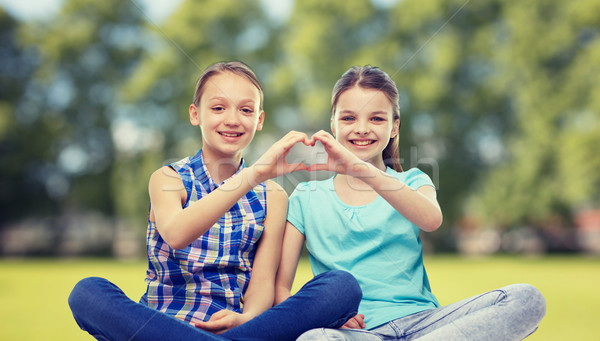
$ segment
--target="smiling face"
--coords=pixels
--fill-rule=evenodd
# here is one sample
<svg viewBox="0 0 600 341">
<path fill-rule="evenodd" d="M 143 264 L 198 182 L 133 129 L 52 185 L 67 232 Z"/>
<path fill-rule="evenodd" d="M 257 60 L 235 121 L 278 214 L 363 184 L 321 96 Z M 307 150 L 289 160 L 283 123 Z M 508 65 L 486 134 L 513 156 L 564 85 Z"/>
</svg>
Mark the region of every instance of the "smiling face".
<svg viewBox="0 0 600 341">
<path fill-rule="evenodd" d="M 354 86 L 344 91 L 338 98 L 331 121 L 332 131 L 337 141 L 364 161 L 371 163 L 381 169 L 385 169 L 382 153 L 392 138 L 398 134 L 399 124 L 399 119 L 394 119 L 392 104 L 383 92 L 373 89 L 366 89 L 358 86 Z"/>
<path fill-rule="evenodd" d="M 231 72 L 226 71 L 211 76 L 205 83 L 198 105 L 190 104 L 190 120 L 193 125 L 198 125 L 202 131 L 203 149 L 203 157 L 215 160 L 225 158 L 240 159 L 242 151 L 252 140 L 256 131 L 262 129 L 264 114 L 260 108 L 260 93 L 257 87 L 247 79 Z"/>
</svg>

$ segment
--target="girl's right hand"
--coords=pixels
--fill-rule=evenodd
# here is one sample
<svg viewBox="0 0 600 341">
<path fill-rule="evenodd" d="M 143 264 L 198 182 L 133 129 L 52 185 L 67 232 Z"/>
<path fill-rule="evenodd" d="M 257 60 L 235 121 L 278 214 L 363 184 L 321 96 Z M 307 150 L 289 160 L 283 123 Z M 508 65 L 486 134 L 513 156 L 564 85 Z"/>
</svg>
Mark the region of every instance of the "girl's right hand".
<svg viewBox="0 0 600 341">
<path fill-rule="evenodd" d="M 314 145 L 314 142 L 310 140 L 306 134 L 295 131 L 291 131 L 278 141 L 261 156 L 250 168 L 252 175 L 251 180 L 256 184 L 261 183 L 269 179 L 284 175 L 299 170 L 307 170 L 308 168 L 304 163 L 296 163 L 288 164 L 286 158 L 291 148 L 296 144 L 301 142 L 308 146 Z"/>
<path fill-rule="evenodd" d="M 321 142 L 328 156 L 327 162 L 322 164 L 313 164 L 309 167 L 308 171 L 320 171 L 322 170 L 335 172 L 339 174 L 344 174 L 357 177 L 361 177 L 361 174 L 368 170 L 368 166 L 366 162 L 362 160 L 338 142 L 333 135 L 332 135 L 322 130 L 313 135 L 311 141 L 313 144 L 317 141 Z"/>
<path fill-rule="evenodd" d="M 366 325 L 364 321 L 364 315 L 362 314 L 357 314 L 357 315 L 347 321 L 341 328 L 344 329 L 363 329 L 367 326 Z"/>
</svg>

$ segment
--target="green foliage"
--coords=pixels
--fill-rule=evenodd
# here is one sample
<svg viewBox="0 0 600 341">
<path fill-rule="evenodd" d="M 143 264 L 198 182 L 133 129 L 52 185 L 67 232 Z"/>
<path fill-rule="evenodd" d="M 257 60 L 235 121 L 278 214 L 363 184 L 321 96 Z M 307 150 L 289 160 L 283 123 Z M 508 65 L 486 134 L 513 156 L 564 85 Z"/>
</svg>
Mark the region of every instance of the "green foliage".
<svg viewBox="0 0 600 341">
<path fill-rule="evenodd" d="M 482 176 L 481 188 L 470 197 L 473 207 L 492 223 L 504 226 L 526 223 L 541 225 L 552 214 L 559 213 L 566 217 L 585 206 L 598 207 L 600 198 L 595 190 L 600 184 L 600 175 L 597 171 L 600 164 L 600 156 L 594 151 L 600 143 L 600 108 L 594 95 L 600 91 L 599 83 L 593 75 L 597 73 L 600 48 L 597 28 L 600 24 L 600 17 L 594 9 L 599 4 L 588 1 L 550 4 L 544 0 L 524 3 L 506 2 L 502 4 L 502 22 L 504 35 L 493 42 L 497 55 L 495 64 L 503 69 L 495 75 L 500 90 L 510 103 L 511 113 L 515 118 L 511 131 L 506 138 L 506 158 Z"/>
<path fill-rule="evenodd" d="M 524 224 L 542 226 L 549 217 L 559 215 L 567 225 L 580 209 L 599 206 L 600 158 L 595 150 L 600 141 L 600 31 L 600 4 L 594 0 L 518 2 L 499 0 L 481 2 L 451 0 L 355 1 L 297 1 L 289 19 L 274 19 L 267 14 L 262 0 L 238 1 L 185 0 L 164 22 L 153 22 L 136 2 L 117 0 L 103 1 L 67 0 L 56 17 L 44 22 L 18 22 L 0 11 L 2 64 L 0 95 L 1 200 L 3 217 L 14 220 L 33 215 L 59 215 L 70 210 L 98 210 L 121 219 L 132 220 L 141 230 L 148 205 L 147 188 L 148 175 L 168 161 L 190 155 L 200 147 L 199 131 L 188 124 L 188 109 L 196 80 L 206 66 L 218 60 L 242 60 L 255 69 L 265 88 L 266 125 L 247 152 L 249 163 L 276 139 L 292 129 L 310 132 L 329 128 L 331 88 L 349 66 L 370 64 L 382 67 L 396 81 L 401 93 L 401 155 L 404 168 L 419 167 L 433 177 L 448 228 L 464 215 L 478 217 L 483 223 L 508 228 Z M 434 235 L 441 247 L 451 230 L 443 229 Z"/>
</svg>

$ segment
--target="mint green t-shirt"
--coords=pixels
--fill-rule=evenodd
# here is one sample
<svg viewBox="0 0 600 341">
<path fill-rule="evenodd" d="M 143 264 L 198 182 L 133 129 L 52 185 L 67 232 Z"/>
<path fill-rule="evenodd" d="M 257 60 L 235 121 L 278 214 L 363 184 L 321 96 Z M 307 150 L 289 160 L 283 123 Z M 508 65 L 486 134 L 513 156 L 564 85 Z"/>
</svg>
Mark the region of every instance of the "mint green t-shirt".
<svg viewBox="0 0 600 341">
<path fill-rule="evenodd" d="M 334 269 L 349 271 L 357 279 L 363 292 L 363 297 L 359 307 L 359 313 L 364 314 L 368 330 L 395 319 L 440 306 L 431 291 L 422 256 L 422 246 L 419 236 L 420 229 L 397 212 L 386 200 L 379 196 L 372 202 L 363 206 L 351 206 L 341 202 L 334 189 L 333 178 L 321 181 L 312 181 L 299 184 L 290 197 L 287 220 L 297 228 L 305 237 L 311 265 L 315 275 Z M 399 173 L 387 167 L 386 173 L 398 179 L 415 190 L 422 186 L 434 186 L 430 178 L 420 170 L 415 168 Z"/>
</svg>

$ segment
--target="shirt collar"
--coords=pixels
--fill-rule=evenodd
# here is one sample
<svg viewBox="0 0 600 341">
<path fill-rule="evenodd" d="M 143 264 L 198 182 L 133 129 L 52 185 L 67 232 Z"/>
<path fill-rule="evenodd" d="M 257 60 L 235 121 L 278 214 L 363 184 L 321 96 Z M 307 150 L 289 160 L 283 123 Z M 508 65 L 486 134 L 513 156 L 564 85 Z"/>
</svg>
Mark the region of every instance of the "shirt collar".
<svg viewBox="0 0 600 341">
<path fill-rule="evenodd" d="M 226 183 L 231 177 L 228 178 L 218 184 L 215 183 L 208 170 L 205 161 L 204 162 L 202 150 L 201 148 L 190 160 L 193 165 L 194 173 L 197 179 L 205 179 L 204 181 L 200 181 L 205 188 L 210 192 Z M 234 175 L 238 174 L 241 170 L 245 168 L 245 163 L 243 157 Z"/>
</svg>

